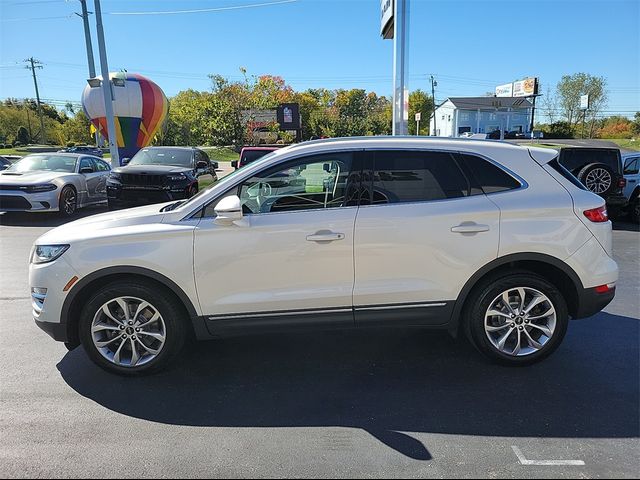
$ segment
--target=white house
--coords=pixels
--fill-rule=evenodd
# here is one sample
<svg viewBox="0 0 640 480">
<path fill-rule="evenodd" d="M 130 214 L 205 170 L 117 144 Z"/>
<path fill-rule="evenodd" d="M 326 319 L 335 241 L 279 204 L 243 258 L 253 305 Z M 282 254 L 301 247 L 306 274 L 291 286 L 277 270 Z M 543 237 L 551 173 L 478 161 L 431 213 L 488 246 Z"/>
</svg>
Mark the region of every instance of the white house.
<svg viewBox="0 0 640 480">
<path fill-rule="evenodd" d="M 450 137 L 459 137 L 466 133 L 483 133 L 487 134 L 495 131 L 510 132 L 530 133 L 530 127 L 533 104 L 527 98 L 487 96 L 483 97 L 450 97 L 435 110 L 435 130 L 434 126 L 434 115 L 430 121 L 430 131 L 437 136 Z"/>
</svg>

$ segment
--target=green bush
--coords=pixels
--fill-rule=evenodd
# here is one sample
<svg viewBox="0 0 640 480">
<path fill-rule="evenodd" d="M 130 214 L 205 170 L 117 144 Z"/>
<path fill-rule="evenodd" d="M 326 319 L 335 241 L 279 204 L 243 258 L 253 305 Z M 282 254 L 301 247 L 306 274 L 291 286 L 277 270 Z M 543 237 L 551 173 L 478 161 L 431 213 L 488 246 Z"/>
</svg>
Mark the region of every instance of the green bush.
<svg viewBox="0 0 640 480">
<path fill-rule="evenodd" d="M 571 124 L 563 121 L 559 121 L 546 126 L 543 130 L 545 138 L 558 139 L 569 139 L 574 138 L 574 133 Z"/>
</svg>

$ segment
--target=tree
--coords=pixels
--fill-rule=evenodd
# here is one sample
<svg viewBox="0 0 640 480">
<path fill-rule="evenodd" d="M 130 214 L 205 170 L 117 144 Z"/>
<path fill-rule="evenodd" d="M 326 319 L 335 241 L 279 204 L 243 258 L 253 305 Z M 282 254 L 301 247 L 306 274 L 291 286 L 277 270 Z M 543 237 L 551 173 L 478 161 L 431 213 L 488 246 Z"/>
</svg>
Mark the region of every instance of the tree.
<svg viewBox="0 0 640 480">
<path fill-rule="evenodd" d="M 421 113 L 420 130 L 419 135 L 429 135 L 429 120 L 433 112 L 433 99 L 422 90 L 418 89 L 409 94 L 409 135 L 416 135 L 416 130 L 415 113 Z"/>
<path fill-rule="evenodd" d="M 91 134 L 91 125 L 89 119 L 81 109 L 75 115 L 64 123 L 61 128 L 62 144 L 66 144 L 71 142 L 77 144 L 92 144 L 95 140 Z"/>
<path fill-rule="evenodd" d="M 551 88 L 547 87 L 545 94 L 540 97 L 540 103 L 541 109 L 540 109 L 547 118 L 550 125 L 556 122 L 558 117 L 558 111 L 559 109 L 557 96 L 551 92 Z"/>
<path fill-rule="evenodd" d="M 634 116 L 633 125 L 633 130 L 636 135 L 639 134 L 640 134 L 640 112 L 636 112 Z"/>
<path fill-rule="evenodd" d="M 606 89 L 606 79 L 603 77 L 597 77 L 584 73 L 578 73 L 571 75 L 566 75 L 562 77 L 556 88 L 560 108 L 564 117 L 571 126 L 575 129 L 579 122 L 584 121 L 589 124 L 589 137 L 593 136 L 596 125 L 597 118 L 608 102 L 608 95 Z M 585 94 L 589 95 L 589 108 L 583 115 L 580 109 L 580 97 Z"/>
<path fill-rule="evenodd" d="M 31 141 L 27 128 L 23 126 L 20 126 L 17 131 L 16 136 L 16 142 L 20 143 L 22 145 L 26 145 L 30 143 Z"/>
</svg>

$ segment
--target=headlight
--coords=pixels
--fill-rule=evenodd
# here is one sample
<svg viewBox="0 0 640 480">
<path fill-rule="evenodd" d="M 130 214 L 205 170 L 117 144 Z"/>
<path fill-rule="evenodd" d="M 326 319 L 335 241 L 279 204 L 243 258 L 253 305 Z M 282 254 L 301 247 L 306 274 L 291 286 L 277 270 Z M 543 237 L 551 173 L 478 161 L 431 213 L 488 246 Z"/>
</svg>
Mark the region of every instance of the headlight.
<svg viewBox="0 0 640 480">
<path fill-rule="evenodd" d="M 111 172 L 108 176 L 107 180 L 111 181 L 115 181 L 119 182 L 121 180 L 121 176 L 119 173 Z"/>
<path fill-rule="evenodd" d="M 58 188 L 55 184 L 41 184 L 37 185 L 34 185 L 26 186 L 25 190 L 29 193 L 37 193 L 51 191 L 52 191 Z"/>
<path fill-rule="evenodd" d="M 38 264 L 50 262 L 55 260 L 61 256 L 69 247 L 69 245 L 37 245 L 32 249 L 31 263 Z"/>
<path fill-rule="evenodd" d="M 187 178 L 185 174 L 181 173 L 177 174 L 174 174 L 168 175 L 168 179 L 171 181 L 179 181 L 183 180 Z"/>
</svg>

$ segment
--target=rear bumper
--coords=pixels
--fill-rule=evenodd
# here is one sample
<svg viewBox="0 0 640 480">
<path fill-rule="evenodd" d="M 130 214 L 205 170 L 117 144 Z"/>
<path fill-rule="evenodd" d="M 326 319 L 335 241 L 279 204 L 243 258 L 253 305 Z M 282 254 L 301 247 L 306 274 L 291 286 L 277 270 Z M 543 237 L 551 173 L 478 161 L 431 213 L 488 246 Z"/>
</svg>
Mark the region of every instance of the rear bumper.
<svg viewBox="0 0 640 480">
<path fill-rule="evenodd" d="M 622 194 L 615 194 L 617 195 L 612 195 L 608 196 L 605 200 L 608 207 L 624 207 L 628 203 L 628 199 Z"/>
<path fill-rule="evenodd" d="M 600 293 L 596 292 L 595 288 L 587 288 L 578 293 L 578 309 L 575 316 L 572 318 L 577 319 L 587 318 L 594 315 L 602 310 L 612 301 L 615 296 L 615 287 L 604 293 Z"/>
</svg>

